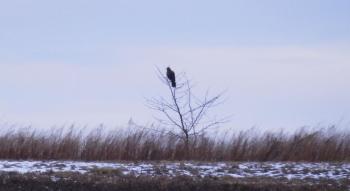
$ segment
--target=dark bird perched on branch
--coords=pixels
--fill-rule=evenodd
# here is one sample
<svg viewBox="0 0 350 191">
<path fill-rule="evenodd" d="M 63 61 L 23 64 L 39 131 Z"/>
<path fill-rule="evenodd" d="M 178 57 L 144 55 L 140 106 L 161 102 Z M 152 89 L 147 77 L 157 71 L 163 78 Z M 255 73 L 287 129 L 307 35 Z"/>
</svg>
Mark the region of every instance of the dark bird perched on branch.
<svg viewBox="0 0 350 191">
<path fill-rule="evenodd" d="M 171 70 L 170 67 L 167 67 L 167 74 L 166 72 L 167 77 L 170 81 L 173 88 L 174 87 L 175 89 L 176 85 L 175 75 L 174 71 Z"/>
</svg>

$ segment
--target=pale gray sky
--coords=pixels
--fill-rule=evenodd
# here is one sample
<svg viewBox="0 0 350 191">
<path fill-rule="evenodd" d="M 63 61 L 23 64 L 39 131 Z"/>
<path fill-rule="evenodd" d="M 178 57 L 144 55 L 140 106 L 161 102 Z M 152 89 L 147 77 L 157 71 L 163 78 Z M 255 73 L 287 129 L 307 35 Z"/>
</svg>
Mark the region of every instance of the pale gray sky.
<svg viewBox="0 0 350 191">
<path fill-rule="evenodd" d="M 152 113 L 145 105 L 144 97 L 150 97 L 165 93 L 161 83 L 157 81 L 155 66 L 163 68 L 170 66 L 177 72 L 185 72 L 197 85 L 200 90 L 208 88 L 214 93 L 223 90 L 227 90 L 228 101 L 214 112 L 233 115 L 232 120 L 227 126 L 239 129 L 246 129 L 254 125 L 263 129 L 295 128 L 305 125 L 309 125 L 341 123 L 346 126 L 350 120 L 350 43 L 350 2 L 343 0 L 328 1 L 324 0 L 289 0 L 201 1 L 129 1 L 63 1 L 52 2 L 40 0 L 33 1 L 15 0 L 0 3 L 0 123 L 12 123 L 42 127 L 72 123 L 93 125 L 104 123 L 110 126 L 126 124 L 130 117 L 140 124 L 153 123 Z"/>
</svg>

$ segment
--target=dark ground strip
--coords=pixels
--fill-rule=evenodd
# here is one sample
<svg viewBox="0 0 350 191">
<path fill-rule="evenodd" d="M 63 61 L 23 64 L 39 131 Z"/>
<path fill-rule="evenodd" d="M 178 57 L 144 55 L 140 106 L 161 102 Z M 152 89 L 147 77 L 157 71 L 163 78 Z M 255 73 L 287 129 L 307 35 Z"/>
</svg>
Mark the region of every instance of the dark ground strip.
<svg viewBox="0 0 350 191">
<path fill-rule="evenodd" d="M 294 180 L 290 181 L 286 179 L 266 178 L 233 178 L 229 177 L 215 178 L 208 177 L 204 178 L 196 178 L 184 176 L 180 176 L 175 178 L 163 177 L 156 177 L 142 176 L 138 177 L 114 175 L 92 174 L 64 173 L 56 173 L 38 174 L 30 173 L 26 174 L 10 173 L 0 173 L 0 191 L 88 191 L 327 191 L 333 191 L 348 190 L 350 185 L 350 180 L 345 180 L 335 181 L 325 180 L 321 182 L 314 182 L 311 180 Z"/>
</svg>

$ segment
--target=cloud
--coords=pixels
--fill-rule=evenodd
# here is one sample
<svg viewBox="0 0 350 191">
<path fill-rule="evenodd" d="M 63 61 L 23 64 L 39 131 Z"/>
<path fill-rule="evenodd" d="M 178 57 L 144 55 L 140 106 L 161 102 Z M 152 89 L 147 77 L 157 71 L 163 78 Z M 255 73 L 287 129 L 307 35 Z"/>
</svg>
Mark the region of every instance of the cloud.
<svg viewBox="0 0 350 191">
<path fill-rule="evenodd" d="M 3 89 L 0 98 L 0 112 L 4 121 L 43 124 L 55 124 L 68 121 L 86 123 L 124 124 L 131 117 L 142 123 L 152 122 L 152 115 L 144 104 L 144 97 L 156 96 L 167 92 L 157 80 L 155 66 L 163 68 L 170 66 L 177 72 L 185 72 L 196 83 L 199 93 L 209 87 L 212 92 L 228 89 L 229 100 L 218 112 L 231 114 L 235 116 L 231 125 L 235 127 L 245 128 L 255 125 L 266 127 L 298 126 L 312 124 L 320 122 L 331 123 L 342 117 L 350 118 L 349 98 L 350 94 L 350 81 L 348 75 L 350 71 L 350 61 L 349 48 L 345 46 L 321 47 L 292 47 L 288 46 L 272 47 L 229 47 L 149 46 L 145 47 L 139 46 L 121 47 L 114 46 L 103 48 L 110 51 L 103 54 L 105 63 L 73 64 L 64 61 L 60 62 L 50 61 L 38 63 L 32 60 L 25 62 L 0 62 L 0 85 Z"/>
</svg>

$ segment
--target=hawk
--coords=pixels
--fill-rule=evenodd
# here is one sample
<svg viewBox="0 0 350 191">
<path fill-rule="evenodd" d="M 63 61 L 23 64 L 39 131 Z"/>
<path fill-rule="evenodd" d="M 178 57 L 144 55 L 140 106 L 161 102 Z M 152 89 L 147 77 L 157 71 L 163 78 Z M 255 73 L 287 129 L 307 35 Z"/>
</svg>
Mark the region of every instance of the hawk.
<svg viewBox="0 0 350 191">
<path fill-rule="evenodd" d="M 177 87 L 176 86 L 175 75 L 174 71 L 171 70 L 170 67 L 167 67 L 167 72 L 166 73 L 167 77 L 170 81 L 173 88 Z"/>
</svg>

